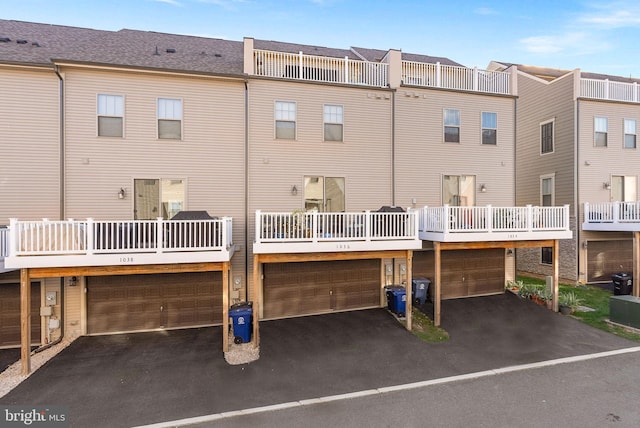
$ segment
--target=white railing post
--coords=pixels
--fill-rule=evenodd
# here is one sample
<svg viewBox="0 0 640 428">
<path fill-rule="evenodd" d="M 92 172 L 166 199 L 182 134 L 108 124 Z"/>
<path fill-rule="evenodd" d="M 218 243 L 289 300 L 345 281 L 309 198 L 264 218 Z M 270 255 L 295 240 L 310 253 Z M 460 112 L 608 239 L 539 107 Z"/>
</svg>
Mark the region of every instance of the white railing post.
<svg viewBox="0 0 640 428">
<path fill-rule="evenodd" d="M 298 78 L 301 79 L 303 78 L 303 53 L 301 50 L 299 53 L 299 74 Z"/>
<path fill-rule="evenodd" d="M 344 81 L 345 83 L 349 83 L 349 67 L 348 58 L 346 55 L 344 58 Z"/>
<path fill-rule="evenodd" d="M 619 215 L 620 213 L 620 203 L 617 201 L 613 203 L 612 208 L 613 219 L 612 219 L 614 223 L 618 223 L 620 219 Z"/>
<path fill-rule="evenodd" d="M 261 226 L 261 210 L 256 210 L 255 217 L 255 238 L 254 238 L 256 243 L 261 243 L 263 231 L 263 229 Z"/>
<path fill-rule="evenodd" d="M 493 231 L 493 215 L 492 211 L 493 211 L 491 203 L 486 206 L 486 211 L 485 220 L 486 226 L 488 233 L 492 233 Z"/>
<path fill-rule="evenodd" d="M 436 87 L 441 87 L 441 65 L 439 61 L 437 62 L 436 63 Z"/>
<path fill-rule="evenodd" d="M 18 222 L 17 218 L 10 218 L 9 233 L 9 241 L 8 256 L 16 256 L 18 248 Z"/>
<path fill-rule="evenodd" d="M 366 241 L 371 241 L 372 236 L 372 232 L 371 227 L 372 229 L 371 215 L 371 211 L 366 209 L 365 214 L 365 225 Z"/>
<path fill-rule="evenodd" d="M 224 217 L 220 220 L 221 236 L 221 242 L 219 243 L 221 250 L 228 250 L 231 242 L 229 238 L 229 233 L 228 226 L 230 223 L 230 217 Z M 214 220 L 215 223 L 219 220 Z M 213 222 L 212 227 L 214 223 Z"/>
<path fill-rule="evenodd" d="M 604 84 L 604 99 L 609 99 L 609 79 L 605 79 Z"/>
<path fill-rule="evenodd" d="M 569 204 L 565 204 L 564 207 L 564 213 L 563 211 L 564 217 L 564 223 L 563 227 L 565 230 L 569 230 L 570 226 L 569 221 L 570 221 L 569 212 Z"/>
<path fill-rule="evenodd" d="M 311 237 L 313 242 L 317 242 L 318 240 L 318 229 L 319 231 L 318 222 L 318 213 L 319 212 L 315 211 L 312 214 L 312 229 L 311 233 L 312 235 Z"/>
<path fill-rule="evenodd" d="M 638 102 L 638 87 L 637 82 L 633 82 L 633 102 Z"/>
<path fill-rule="evenodd" d="M 584 218 L 584 222 L 591 222 L 590 207 L 588 202 L 585 202 L 584 205 L 584 214 L 583 212 Z"/>
<path fill-rule="evenodd" d="M 527 231 L 532 232 L 533 230 L 533 209 L 532 205 L 528 204 L 527 206 L 526 204 L 527 214 Z"/>
<path fill-rule="evenodd" d="M 450 207 L 447 203 L 442 208 L 443 211 L 441 216 L 443 225 L 443 231 L 445 234 L 449 233 L 451 229 L 452 213 L 451 211 L 450 213 Z"/>
<path fill-rule="evenodd" d="M 156 253 L 162 253 L 163 251 L 163 222 L 164 222 L 162 217 L 157 217 L 156 222 Z"/>
<path fill-rule="evenodd" d="M 95 248 L 95 241 L 94 218 L 87 218 L 86 233 L 86 246 L 85 250 L 87 255 L 93 255 Z"/>
<path fill-rule="evenodd" d="M 479 68 L 475 67 L 473 69 L 473 90 L 476 91 L 478 90 L 478 69 Z"/>
</svg>

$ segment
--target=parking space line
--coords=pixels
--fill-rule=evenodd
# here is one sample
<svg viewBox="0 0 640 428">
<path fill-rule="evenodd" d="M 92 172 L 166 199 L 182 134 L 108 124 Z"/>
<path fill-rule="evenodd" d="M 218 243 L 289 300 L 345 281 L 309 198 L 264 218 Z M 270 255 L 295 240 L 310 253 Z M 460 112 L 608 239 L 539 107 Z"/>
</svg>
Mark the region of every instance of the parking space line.
<svg viewBox="0 0 640 428">
<path fill-rule="evenodd" d="M 631 353 L 640 352 L 640 346 L 596 353 L 556 359 L 489 370 L 405 384 L 359 391 L 348 393 L 290 402 L 207 415 L 134 427 L 138 428 L 163 428 L 178 427 L 221 420 L 238 416 L 275 411 L 329 402 L 363 397 L 419 388 L 492 376 L 514 372 L 597 359 Z"/>
</svg>

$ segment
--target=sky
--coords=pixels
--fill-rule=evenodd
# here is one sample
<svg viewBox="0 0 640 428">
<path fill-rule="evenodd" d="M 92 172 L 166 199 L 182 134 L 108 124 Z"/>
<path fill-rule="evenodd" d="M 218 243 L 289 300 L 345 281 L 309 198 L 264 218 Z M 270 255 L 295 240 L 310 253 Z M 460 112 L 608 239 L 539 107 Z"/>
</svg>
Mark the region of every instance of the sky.
<svg viewBox="0 0 640 428">
<path fill-rule="evenodd" d="M 369 0 L 60 0 L 0 0 L 0 18 L 116 31 L 124 28 L 218 38 L 240 41 L 245 37 L 345 49 L 356 47 L 380 49 L 399 49 L 403 52 L 445 57 L 469 67 L 486 68 L 491 61 L 495 61 L 572 70 L 580 67 L 581 71 L 640 78 L 640 7 L 640 0 L 399 0 L 391 1 Z"/>
</svg>

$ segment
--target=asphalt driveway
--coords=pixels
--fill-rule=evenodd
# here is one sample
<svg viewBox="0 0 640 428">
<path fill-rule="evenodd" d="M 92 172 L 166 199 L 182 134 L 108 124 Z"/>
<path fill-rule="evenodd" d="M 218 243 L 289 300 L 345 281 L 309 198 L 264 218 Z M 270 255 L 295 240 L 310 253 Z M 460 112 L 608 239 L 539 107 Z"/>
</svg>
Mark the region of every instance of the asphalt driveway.
<svg viewBox="0 0 640 428">
<path fill-rule="evenodd" d="M 234 366 L 226 364 L 222 351 L 220 327 L 79 338 L 10 393 L 0 400 L 0 404 L 43 404 L 68 406 L 72 426 L 113 427 L 139 425 L 400 384 L 552 359 L 630 347 L 637 344 L 587 326 L 572 318 L 553 313 L 539 306 L 506 292 L 505 295 L 444 301 L 442 307 L 442 325 L 450 333 L 450 340 L 439 344 L 424 343 L 408 332 L 385 309 L 376 309 L 264 322 L 260 324 L 261 338 L 260 360 L 249 364 Z"/>
</svg>

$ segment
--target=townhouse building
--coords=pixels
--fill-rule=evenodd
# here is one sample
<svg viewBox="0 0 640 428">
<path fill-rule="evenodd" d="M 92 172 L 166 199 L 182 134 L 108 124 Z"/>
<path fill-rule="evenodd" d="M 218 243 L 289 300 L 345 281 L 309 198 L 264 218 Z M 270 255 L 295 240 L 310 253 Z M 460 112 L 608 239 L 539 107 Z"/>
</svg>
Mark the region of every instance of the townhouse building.
<svg viewBox="0 0 640 428">
<path fill-rule="evenodd" d="M 580 283 L 610 282 L 613 274 L 622 272 L 638 274 L 636 240 L 638 225 L 637 209 L 638 191 L 637 187 L 639 159 L 637 155 L 637 122 L 640 115 L 638 85 L 638 79 L 589 73 L 577 69 L 572 71 L 517 65 L 519 74 L 517 118 L 516 197 L 517 204 L 533 203 L 543 205 L 569 204 L 571 211 L 571 227 L 574 232 L 572 239 L 561 241 L 560 256 L 560 276 Z M 545 248 L 541 250 L 521 250 L 518 255 L 518 270 L 544 275 L 550 273 L 551 249 Z M 500 70 L 514 65 L 494 62 L 488 68 Z"/>
<path fill-rule="evenodd" d="M 27 84 L 16 79 L 13 110 L 47 109 L 52 126 L 21 126 L 1 138 L 12 150 L 40 131 L 43 150 L 30 154 L 18 151 L 23 161 L 52 163 L 23 184 L 40 203 L 24 204 L 2 186 L 2 197 L 12 202 L 2 208 L 4 263 L 3 283 L 13 290 L 6 298 L 21 315 L 1 322 L 15 334 L 2 345 L 22 344 L 23 359 L 28 359 L 26 319 L 41 327 L 41 344 L 58 337 L 214 325 L 223 325 L 223 350 L 228 350 L 228 305 L 245 300 L 253 301 L 256 321 L 384 306 L 386 285 L 401 284 L 410 289 L 413 276 L 431 277 L 435 322 L 440 323 L 440 299 L 503 293 L 505 281 L 515 277 L 515 249 L 523 247 L 557 247 L 559 240 L 571 237 L 568 206 L 516 205 L 514 180 L 516 168 L 516 68 L 489 70 L 470 69 L 447 59 L 365 48 L 337 49 L 262 40 L 231 41 L 130 30 L 107 32 L 0 20 L 1 74 L 26 80 L 35 60 L 18 52 L 24 47 L 38 52 L 38 67 L 32 79 L 50 90 L 49 105 L 39 104 L 40 92 L 21 98 Z M 17 168 L 2 170 L 3 182 L 18 177 Z M 407 328 L 411 328 L 411 298 L 407 302 Z"/>
</svg>

